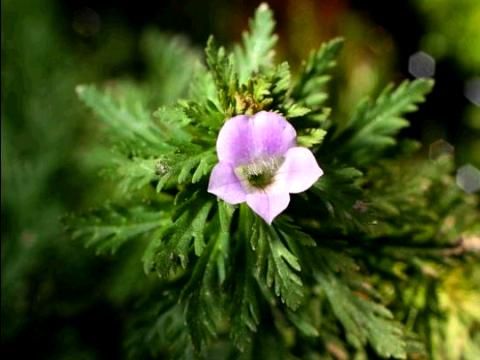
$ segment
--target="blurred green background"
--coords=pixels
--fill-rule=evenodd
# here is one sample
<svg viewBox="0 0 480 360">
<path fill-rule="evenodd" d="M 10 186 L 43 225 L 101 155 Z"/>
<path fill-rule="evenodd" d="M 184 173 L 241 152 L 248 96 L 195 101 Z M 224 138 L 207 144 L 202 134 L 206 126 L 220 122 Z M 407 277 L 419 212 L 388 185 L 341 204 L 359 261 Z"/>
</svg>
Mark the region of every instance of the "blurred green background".
<svg viewBox="0 0 480 360">
<path fill-rule="evenodd" d="M 127 316 L 124 304 L 129 301 L 119 271 L 141 271 L 140 255 L 136 264 L 127 263 L 124 255 L 96 257 L 93 250 L 70 240 L 63 231 L 60 219 L 63 215 L 86 208 L 104 199 L 107 189 L 97 186 L 95 160 L 84 156 L 102 138 L 93 119 L 77 99 L 74 90 L 78 83 L 109 82 L 119 78 L 135 79 L 151 85 L 153 104 L 173 102 L 179 83 L 188 79 L 188 69 L 177 71 L 175 81 L 163 72 L 175 64 L 161 63 L 163 42 L 154 29 L 170 34 L 183 34 L 185 38 L 178 41 L 183 50 L 188 38 L 194 54 L 199 53 L 211 32 L 225 45 L 238 39 L 259 1 L 187 1 L 117 1 L 3 0 L 2 5 L 2 107 L 1 134 L 2 165 L 1 322 L 2 352 L 10 358 L 23 358 L 34 348 L 37 359 L 88 359 L 121 358 L 122 327 Z M 363 95 L 377 93 L 388 82 L 414 77 L 411 73 L 434 72 L 435 89 L 419 112 L 411 115 L 412 126 L 402 134 L 423 141 L 422 156 L 429 157 L 430 144 L 441 138 L 452 144 L 457 166 L 469 163 L 480 168 L 480 156 L 480 4 L 479 0 L 427 0 L 388 2 L 364 0 L 274 0 L 269 2 L 275 13 L 280 40 L 277 57 L 287 59 L 294 67 L 322 42 L 336 35 L 343 35 L 347 40 L 333 86 L 335 96 L 330 100 L 334 112 L 347 113 Z M 425 65 L 412 63 L 420 50 L 429 55 Z"/>
</svg>

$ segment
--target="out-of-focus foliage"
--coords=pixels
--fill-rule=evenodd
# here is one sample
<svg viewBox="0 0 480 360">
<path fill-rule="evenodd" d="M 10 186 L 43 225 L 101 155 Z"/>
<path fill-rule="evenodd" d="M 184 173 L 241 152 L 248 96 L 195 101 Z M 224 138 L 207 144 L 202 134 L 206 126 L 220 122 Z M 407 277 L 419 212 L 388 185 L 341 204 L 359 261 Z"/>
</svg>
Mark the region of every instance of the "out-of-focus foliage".
<svg viewBox="0 0 480 360">
<path fill-rule="evenodd" d="M 113 60 L 94 52 L 92 61 L 83 58 L 67 41 L 61 28 L 70 24 L 59 24 L 61 13 L 53 1 L 2 1 L 2 226 L 2 289 L 1 293 L 2 343 L 6 356 L 21 356 L 33 348 L 42 356 L 62 358 L 98 357 L 116 335 L 110 335 L 102 345 L 88 339 L 88 334 L 94 334 L 89 318 L 98 316 L 98 320 L 115 321 L 116 316 L 110 308 L 103 309 L 106 296 L 101 284 L 107 281 L 107 269 L 105 261 L 91 258 L 83 248 L 64 236 L 59 220 L 66 211 L 78 208 L 86 199 L 85 187 L 92 179 L 79 165 L 78 148 L 85 145 L 85 119 L 75 98 L 74 86 L 82 79 L 98 79 L 101 67 L 123 61 L 123 56 Z M 99 286 L 92 290 L 91 278 L 96 278 Z M 98 326 L 97 331 L 102 332 L 105 326 Z M 92 188 L 91 196 L 99 190 Z M 81 60 L 87 61 L 79 66 Z"/>
<path fill-rule="evenodd" d="M 478 295 L 478 287 L 476 286 L 480 281 L 480 269 L 477 265 L 470 263 L 463 269 L 456 269 L 445 274 L 437 274 L 443 278 L 438 289 L 438 308 L 445 316 L 439 318 L 432 321 L 434 333 L 432 347 L 436 358 L 453 359 L 474 359 L 480 357 L 480 333 L 475 329 L 480 322 L 480 311 Z M 465 238 L 463 246 L 479 246 L 480 240 L 478 236 L 472 237 Z"/>
<path fill-rule="evenodd" d="M 57 223 L 59 218 L 68 207 L 80 198 L 67 195 L 73 180 L 80 175 L 73 156 L 75 149 L 72 145 L 78 143 L 80 113 L 72 90 L 79 79 L 92 75 L 76 67 L 73 58 L 56 26 L 57 11 L 49 7 L 50 2 L 7 1 L 2 4 L 2 217 L 2 340 L 13 338 L 40 319 L 30 314 L 39 312 L 44 316 L 61 311 L 65 313 L 77 312 L 87 305 L 81 300 L 76 302 L 74 290 L 60 295 L 61 287 L 71 281 L 88 281 L 87 277 L 74 275 L 78 273 L 92 271 L 100 262 L 90 260 L 77 251 L 77 247 L 64 237 Z M 61 278 L 56 275 L 59 268 L 65 273 Z M 54 192 L 51 185 L 54 181 L 58 182 Z M 53 307 L 50 301 L 57 302 Z"/>
<path fill-rule="evenodd" d="M 428 357 L 434 359 L 475 359 L 479 358 L 478 251 L 478 196 L 464 194 L 454 183 L 452 158 L 444 157 L 431 162 L 417 152 L 418 145 L 398 137 L 398 131 L 407 124 L 404 118 L 431 88 L 431 81 L 419 80 L 388 88 L 378 96 L 391 74 L 395 59 L 392 40 L 382 28 L 364 35 L 370 27 L 366 18 L 341 6 L 319 20 L 314 1 L 289 1 L 295 17 L 287 30 L 296 61 L 307 59 L 299 69 L 274 62 L 273 16 L 263 5 L 239 45 L 231 52 L 209 41 L 205 58 L 183 38 L 149 29 L 138 38 L 115 21 L 101 18 L 100 26 L 64 18 L 55 1 L 2 1 L 2 345 L 18 358 L 34 346 L 40 357 L 59 358 L 236 358 L 368 359 L 378 357 Z M 295 196 L 286 214 L 268 228 L 247 207 L 230 207 L 205 193 L 207 177 L 216 159 L 213 143 L 224 119 L 240 112 L 251 113 L 262 109 L 282 111 L 297 129 L 300 143 L 313 150 L 326 173 L 310 192 Z M 338 22 L 347 41 L 332 40 L 307 57 L 311 47 L 329 38 Z M 93 205 L 99 208 L 67 217 L 71 238 L 60 231 L 60 216 Z M 95 122 L 75 98 L 75 87 L 83 102 L 96 113 Z M 75 86 L 95 81 L 105 83 L 101 86 Z M 339 70 L 334 69 L 341 47 Z M 356 105 L 366 94 L 373 98 Z M 478 113 L 473 107 L 472 129 Z M 448 19 L 451 13 L 435 9 Z"/>
<path fill-rule="evenodd" d="M 480 71 L 480 31 L 478 30 L 480 21 L 480 2 L 473 0 L 462 0 L 453 2 L 446 0 L 423 0 L 410 2 L 417 8 L 424 22 L 426 31 L 421 40 L 420 47 L 434 57 L 437 62 L 449 61 L 455 65 L 464 83 L 464 92 L 466 97 L 468 83 L 477 78 Z M 472 162 L 478 166 L 480 165 L 480 128 L 479 124 L 480 114 L 480 106 L 471 102 L 463 113 L 456 115 L 463 118 L 463 126 L 470 129 L 462 134 L 457 149 L 458 157 L 463 162 Z M 476 93 L 480 93 L 480 89 L 476 89 Z"/>
<path fill-rule="evenodd" d="M 448 0 L 422 0 L 411 2 L 420 9 L 422 15 L 426 20 L 425 24 L 427 29 L 427 32 L 422 40 L 422 48 L 431 53 L 436 59 L 440 59 L 444 57 L 449 57 L 453 58 L 460 63 L 463 68 L 469 69 L 478 74 L 480 71 L 480 33 L 477 26 L 480 22 L 480 3 L 475 0 L 461 0 L 453 2 Z"/>
<path fill-rule="evenodd" d="M 65 236 L 60 220 L 66 213 L 99 201 L 110 193 L 108 185 L 98 186 L 98 160 L 101 155 L 92 142 L 98 127 L 89 120 L 77 98 L 74 87 L 82 81 L 92 81 L 110 76 L 111 71 L 129 61 L 134 55 L 133 37 L 119 24 L 103 18 L 102 30 L 96 35 L 102 40 L 99 47 L 81 31 L 80 35 L 73 34 L 70 19 L 63 20 L 62 13 L 56 1 L 42 0 L 34 1 L 2 1 L 2 140 L 2 302 L 2 344 L 6 355 L 23 356 L 34 346 L 40 355 L 52 358 L 100 358 L 115 356 L 120 329 L 114 326 L 119 320 L 119 306 L 131 299 L 131 292 L 148 285 L 148 280 L 130 255 L 136 251 L 136 246 L 130 246 L 127 254 L 120 252 L 116 258 L 94 258 L 82 243 Z M 148 86 L 143 87 L 144 98 L 155 97 L 155 103 L 168 102 L 184 93 L 192 74 L 183 68 L 193 69 L 197 56 L 182 37 L 171 38 L 154 30 L 146 30 L 140 41 Z M 122 221 L 122 213 L 112 219 L 112 225 Z M 74 23 L 73 30 L 79 32 L 82 24 Z M 79 157 L 88 147 L 90 156 Z M 133 228 L 135 235 L 142 231 Z M 108 231 L 115 232 L 113 225 Z M 180 56 L 185 62 L 178 62 Z"/>
</svg>

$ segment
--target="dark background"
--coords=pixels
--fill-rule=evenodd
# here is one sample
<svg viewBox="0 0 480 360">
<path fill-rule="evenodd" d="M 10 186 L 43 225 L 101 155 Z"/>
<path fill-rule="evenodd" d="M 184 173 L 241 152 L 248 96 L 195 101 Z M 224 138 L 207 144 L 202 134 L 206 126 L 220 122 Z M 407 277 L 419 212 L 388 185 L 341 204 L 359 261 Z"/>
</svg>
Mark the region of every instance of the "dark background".
<svg viewBox="0 0 480 360">
<path fill-rule="evenodd" d="M 22 358 L 33 352 L 36 359 L 92 359 L 121 358 L 122 325 L 128 315 L 119 304 L 114 272 L 123 255 L 95 257 L 93 251 L 69 240 L 58 221 L 64 214 L 84 208 L 92 203 L 96 193 L 95 178 L 79 161 L 79 154 L 87 145 L 93 129 L 89 115 L 75 97 L 74 88 L 78 83 L 103 82 L 119 77 L 141 78 L 145 76 L 145 66 L 138 43 L 145 29 L 153 26 L 167 32 L 184 34 L 199 50 L 203 47 L 209 34 L 214 34 L 221 44 L 239 40 L 258 1 L 145 1 L 107 1 L 11 0 L 2 2 L 2 351 L 8 358 Z M 418 113 L 411 114 L 412 126 L 403 133 L 424 143 L 420 156 L 429 156 L 429 144 L 442 138 L 454 145 L 457 166 L 467 163 L 480 167 L 479 124 L 479 109 L 463 95 L 466 83 L 480 74 L 480 42 L 478 33 L 469 25 L 480 12 L 480 4 L 475 0 L 463 1 L 461 6 L 452 9 L 449 0 L 436 0 L 434 9 L 425 5 L 426 1 L 353 1 L 275 0 L 269 2 L 275 13 L 279 37 L 278 58 L 286 58 L 295 66 L 325 40 L 341 34 L 347 39 L 347 45 L 340 61 L 331 102 L 335 112 L 346 115 L 359 98 L 370 93 L 376 94 L 389 82 L 413 77 L 408 72 L 409 57 L 420 50 L 430 53 L 436 60 L 435 78 L 436 87 Z M 461 37 L 462 50 L 458 51 L 459 33 Z"/>
</svg>

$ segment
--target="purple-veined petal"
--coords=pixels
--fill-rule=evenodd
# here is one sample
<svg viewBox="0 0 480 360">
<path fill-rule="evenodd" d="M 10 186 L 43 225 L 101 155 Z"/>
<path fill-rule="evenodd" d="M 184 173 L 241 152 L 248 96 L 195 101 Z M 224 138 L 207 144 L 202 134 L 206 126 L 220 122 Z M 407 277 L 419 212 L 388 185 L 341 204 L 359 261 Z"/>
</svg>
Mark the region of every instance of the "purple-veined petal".
<svg viewBox="0 0 480 360">
<path fill-rule="evenodd" d="M 288 150 L 285 155 L 285 161 L 279 169 L 276 176 L 277 180 L 275 181 L 282 181 L 285 185 L 289 193 L 299 193 L 305 191 L 309 188 L 323 175 L 323 171 L 319 166 L 313 154 L 309 149 L 302 147 L 293 147 Z"/>
<path fill-rule="evenodd" d="M 290 200 L 290 196 L 288 192 L 281 183 L 275 183 L 264 190 L 260 190 L 247 194 L 246 200 L 249 207 L 269 224 L 271 224 L 274 218 L 287 208 Z"/>
<path fill-rule="evenodd" d="M 246 192 L 236 176 L 232 167 L 230 164 L 221 162 L 216 164 L 211 173 L 208 189 L 208 192 L 213 194 L 230 204 L 238 204 L 246 201 Z"/>
<path fill-rule="evenodd" d="M 296 132 L 293 126 L 283 117 L 278 113 L 262 111 L 257 113 L 250 119 L 252 123 L 252 127 L 253 151 L 254 157 L 265 156 L 284 155 L 287 150 L 296 145 Z"/>
<path fill-rule="evenodd" d="M 251 119 L 246 115 L 238 115 L 226 121 L 219 133 L 216 144 L 217 154 L 219 161 L 232 164 L 234 166 L 247 163 L 253 158 L 251 156 L 254 145 L 252 140 L 251 123 Z"/>
</svg>

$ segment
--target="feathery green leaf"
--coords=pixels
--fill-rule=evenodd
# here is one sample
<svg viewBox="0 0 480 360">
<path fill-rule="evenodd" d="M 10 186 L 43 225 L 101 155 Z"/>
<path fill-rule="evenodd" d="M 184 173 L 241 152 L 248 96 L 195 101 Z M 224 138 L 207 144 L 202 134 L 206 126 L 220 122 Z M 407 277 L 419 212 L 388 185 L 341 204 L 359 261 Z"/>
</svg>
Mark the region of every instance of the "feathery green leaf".
<svg viewBox="0 0 480 360">
<path fill-rule="evenodd" d="M 282 302 L 286 303 L 288 307 L 295 309 L 300 305 L 303 297 L 303 286 L 302 281 L 298 273 L 301 269 L 298 259 L 287 247 L 283 242 L 275 227 L 267 225 L 257 217 L 255 217 L 250 237 L 251 246 L 255 253 L 256 259 L 256 270 L 255 275 L 258 281 L 268 288 L 273 287 L 276 295 L 281 297 Z"/>
<path fill-rule="evenodd" d="M 381 93 L 375 102 L 365 100 L 360 103 L 351 119 L 344 128 L 340 128 L 333 136 L 329 148 L 335 148 L 337 157 L 349 163 L 365 166 L 378 158 L 386 148 L 396 143 L 394 136 L 403 128 L 410 124 L 402 116 L 417 109 L 417 104 L 424 101 L 426 94 L 433 88 L 433 80 L 418 79 L 411 82 L 406 80 L 395 89 L 390 85 Z"/>
<path fill-rule="evenodd" d="M 149 234 L 167 224 L 167 220 L 162 212 L 152 206 L 145 205 L 129 208 L 117 206 L 109 205 L 89 213 L 83 216 L 75 216 L 67 219 L 67 229 L 72 235 L 73 239 L 81 239 L 85 241 L 88 246 L 95 245 L 98 253 L 103 253 L 109 251 L 113 253 L 126 242 L 144 235 Z"/>
<path fill-rule="evenodd" d="M 235 60 L 236 60 L 238 72 L 240 76 L 240 83 L 245 84 L 250 76 L 271 65 L 274 53 L 273 49 L 277 41 L 278 37 L 273 32 L 275 24 L 272 12 L 266 3 L 262 3 L 257 9 L 253 18 L 250 22 L 250 32 L 244 32 L 242 35 L 242 46 L 237 45 L 234 50 Z"/>
<path fill-rule="evenodd" d="M 406 342 L 401 324 L 395 321 L 391 312 L 385 307 L 369 299 L 366 294 L 360 295 L 353 293 L 347 282 L 343 279 L 341 274 L 336 273 L 336 269 L 341 266 L 347 258 L 332 251 L 322 249 L 317 252 L 316 260 L 319 264 L 314 276 L 324 291 L 334 313 L 345 329 L 347 340 L 355 347 L 362 348 L 368 341 L 381 357 L 392 357 L 400 359 L 406 358 Z"/>
</svg>

